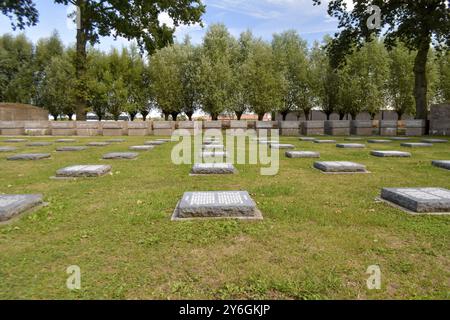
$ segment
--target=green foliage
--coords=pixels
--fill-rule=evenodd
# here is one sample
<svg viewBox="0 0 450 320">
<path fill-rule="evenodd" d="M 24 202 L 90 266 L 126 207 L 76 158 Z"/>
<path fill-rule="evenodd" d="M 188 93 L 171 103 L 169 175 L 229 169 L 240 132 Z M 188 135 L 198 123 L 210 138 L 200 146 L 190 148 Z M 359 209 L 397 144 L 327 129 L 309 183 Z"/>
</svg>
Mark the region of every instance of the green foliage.
<svg viewBox="0 0 450 320">
<path fill-rule="evenodd" d="M 438 57 L 439 83 L 437 91 L 438 91 L 437 98 L 439 103 L 450 103 L 450 52 L 446 51 Z"/>
<path fill-rule="evenodd" d="M 38 21 L 38 13 L 36 9 L 35 5 L 32 0 L 0 0 L 0 12 L 5 15 L 10 19 L 12 24 L 12 28 L 15 30 L 18 28 L 23 29 L 27 26 L 35 25 Z"/>
</svg>

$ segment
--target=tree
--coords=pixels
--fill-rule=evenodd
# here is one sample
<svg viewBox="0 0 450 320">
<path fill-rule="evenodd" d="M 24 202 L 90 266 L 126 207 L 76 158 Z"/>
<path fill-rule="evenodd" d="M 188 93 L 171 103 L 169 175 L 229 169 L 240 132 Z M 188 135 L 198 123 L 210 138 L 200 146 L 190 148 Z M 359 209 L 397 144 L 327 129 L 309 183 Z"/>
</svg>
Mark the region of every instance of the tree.
<svg viewBox="0 0 450 320">
<path fill-rule="evenodd" d="M 200 0 L 142 0 L 128 1 L 106 0 L 55 0 L 56 3 L 66 5 L 71 4 L 77 6 L 78 12 L 72 16 L 78 21 L 76 43 L 76 57 L 75 61 L 77 84 L 77 120 L 85 120 L 87 102 L 86 70 L 87 52 L 86 48 L 88 43 L 94 44 L 98 42 L 101 36 L 107 36 L 122 37 L 129 40 L 135 39 L 141 48 L 145 48 L 150 55 L 157 49 L 173 43 L 173 35 L 176 29 L 160 23 L 159 18 L 161 13 L 167 13 L 173 20 L 175 26 L 200 22 L 205 9 Z"/>
<path fill-rule="evenodd" d="M 200 49 L 191 45 L 189 37 L 187 37 L 180 48 L 182 51 L 182 62 L 180 67 L 181 87 L 181 102 L 182 110 L 186 115 L 190 122 L 195 112 L 199 107 L 199 92 L 197 80 L 198 80 L 198 76 L 200 59 Z"/>
<path fill-rule="evenodd" d="M 416 104 L 416 119 L 427 119 L 428 111 L 427 91 L 428 93 L 427 70 L 428 53 L 433 39 L 437 47 L 446 48 L 450 45 L 450 18 L 446 0 L 417 0 L 413 1 L 395 0 L 391 1 L 377 0 L 353 0 L 354 10 L 348 11 L 345 0 L 330 0 L 328 4 L 328 13 L 339 20 L 339 26 L 342 30 L 337 35 L 330 47 L 335 65 L 341 63 L 344 56 L 351 52 L 355 43 L 361 44 L 365 40 L 370 39 L 373 34 L 384 34 L 387 47 L 394 47 L 398 40 L 402 42 L 411 50 L 417 50 L 414 65 L 415 82 L 414 93 Z M 370 29 L 367 22 L 373 13 L 368 11 L 369 5 L 375 5 L 379 7 L 382 13 L 380 29 Z M 321 4 L 322 0 L 313 0 L 314 4 Z"/>
<path fill-rule="evenodd" d="M 210 114 L 213 120 L 217 120 L 219 115 L 226 110 L 230 110 L 234 102 L 233 97 L 234 80 L 232 66 L 233 51 L 236 45 L 235 39 L 231 36 L 224 24 L 211 25 L 204 38 L 199 67 L 198 77 L 197 81 L 199 89 L 199 99 L 204 111 Z"/>
<path fill-rule="evenodd" d="M 438 59 L 438 85 L 437 92 L 438 102 L 443 103 L 450 103 L 450 52 L 446 51 L 441 54 Z"/>
<path fill-rule="evenodd" d="M 112 78 L 108 64 L 108 57 L 102 52 L 95 50 L 91 50 L 88 55 L 88 72 L 86 76 L 87 80 L 86 82 L 88 90 L 87 92 L 88 106 L 97 116 L 100 121 L 106 118 L 108 98 L 108 88 Z"/>
<path fill-rule="evenodd" d="M 32 26 L 37 24 L 38 20 L 38 13 L 36 9 L 35 5 L 32 0 L 0 0 L 0 12 L 5 15 L 10 19 L 13 30 L 19 29 L 23 29 L 27 26 Z"/>
</svg>

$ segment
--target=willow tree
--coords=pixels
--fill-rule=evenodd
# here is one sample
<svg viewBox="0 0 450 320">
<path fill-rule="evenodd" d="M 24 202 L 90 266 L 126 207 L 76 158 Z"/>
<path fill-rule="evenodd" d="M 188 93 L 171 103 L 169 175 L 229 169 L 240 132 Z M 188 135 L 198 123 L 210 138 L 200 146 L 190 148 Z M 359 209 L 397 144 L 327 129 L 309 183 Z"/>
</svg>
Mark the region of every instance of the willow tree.
<svg viewBox="0 0 450 320">
<path fill-rule="evenodd" d="M 329 0 L 328 5 L 328 14 L 338 19 L 340 31 L 330 47 L 336 64 L 343 61 L 343 57 L 351 51 L 355 43 L 362 44 L 365 40 L 370 39 L 373 34 L 383 34 L 386 44 L 390 47 L 394 47 L 399 40 L 411 50 L 416 50 L 416 54 L 413 71 L 415 76 L 414 93 L 416 105 L 416 119 L 427 119 L 428 113 L 428 104 L 427 95 L 428 91 L 427 70 L 428 55 L 433 41 L 435 46 L 439 48 L 448 48 L 450 44 L 450 16 L 447 0 L 393 0 L 389 1 L 381 0 L 353 0 L 354 7 L 351 11 L 346 4 L 347 0 Z M 372 24 L 374 11 L 372 10 L 376 4 L 381 11 L 380 25 Z M 312 0 L 316 4 L 321 4 L 322 0 Z"/>
</svg>

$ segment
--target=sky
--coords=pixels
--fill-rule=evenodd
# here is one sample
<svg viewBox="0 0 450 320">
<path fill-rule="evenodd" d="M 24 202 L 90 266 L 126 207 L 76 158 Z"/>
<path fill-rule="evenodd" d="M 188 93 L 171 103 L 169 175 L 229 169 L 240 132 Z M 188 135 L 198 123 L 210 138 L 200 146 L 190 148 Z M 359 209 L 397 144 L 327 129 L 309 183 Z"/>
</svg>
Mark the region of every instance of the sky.
<svg viewBox="0 0 450 320">
<path fill-rule="evenodd" d="M 274 33 L 279 33 L 293 28 L 311 45 L 315 40 L 321 41 L 326 34 L 335 34 L 337 22 L 327 15 L 327 0 L 324 0 L 321 6 L 313 6 L 313 0 L 203 0 L 207 7 L 206 13 L 203 17 L 204 29 L 198 25 L 178 27 L 176 34 L 176 39 L 181 41 L 187 33 L 195 44 L 200 44 L 208 26 L 215 23 L 224 23 L 228 28 L 231 34 L 238 37 L 241 32 L 249 29 L 257 36 L 269 41 Z M 34 27 L 26 28 L 25 33 L 30 40 L 36 41 L 40 38 L 50 36 L 53 31 L 57 30 L 61 38 L 66 45 L 74 44 L 76 31 L 74 26 L 66 16 L 74 9 L 72 8 L 56 4 L 50 0 L 35 0 L 40 14 L 39 24 Z M 113 47 L 121 47 L 128 44 L 125 39 L 102 38 L 98 47 L 106 51 Z M 19 33 L 19 31 L 14 32 L 7 17 L 0 15 L 0 34 L 7 33 Z M 162 15 L 159 20 L 171 24 L 169 16 Z"/>
</svg>

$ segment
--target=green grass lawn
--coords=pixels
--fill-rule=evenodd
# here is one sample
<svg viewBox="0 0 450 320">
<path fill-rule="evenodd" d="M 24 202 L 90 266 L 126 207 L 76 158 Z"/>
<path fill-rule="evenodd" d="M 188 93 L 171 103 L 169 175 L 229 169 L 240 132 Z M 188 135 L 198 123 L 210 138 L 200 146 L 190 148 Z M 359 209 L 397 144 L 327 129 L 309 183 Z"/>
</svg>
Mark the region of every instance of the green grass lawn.
<svg viewBox="0 0 450 320">
<path fill-rule="evenodd" d="M 52 159 L 33 162 L 6 161 L 7 153 L 0 154 L 0 193 L 42 193 L 48 205 L 0 228 L 0 299 L 9 299 L 243 299 L 450 299 L 450 216 L 412 216 L 375 200 L 382 187 L 441 187 L 450 189 L 450 171 L 431 166 L 431 160 L 450 160 L 450 144 L 436 144 L 431 148 L 412 149 L 400 147 L 400 142 L 376 145 L 367 144 L 367 149 L 351 150 L 299 141 L 295 138 L 282 138 L 282 142 L 295 144 L 298 150 L 321 151 L 321 160 L 347 160 L 366 164 L 371 174 L 343 175 L 325 175 L 311 167 L 315 159 L 286 159 L 282 153 L 279 174 L 275 176 L 260 176 L 260 166 L 237 165 L 238 176 L 189 176 L 190 165 L 174 166 L 170 160 L 173 144 L 163 145 L 150 152 L 142 152 L 136 161 L 99 161 L 104 152 L 127 151 L 129 147 L 156 137 L 125 137 L 128 142 L 79 152 L 55 153 L 55 146 L 31 148 L 19 143 L 19 152 L 52 152 Z M 248 190 L 265 217 L 263 222 L 219 221 L 170 222 L 170 218 L 177 203 L 185 191 L 206 191 L 211 190 Z M 101 178 L 70 181 L 49 180 L 56 170 L 69 165 L 101 163 L 113 165 L 113 174 Z M 367 290 L 365 273 L 369 265 L 380 265 L 382 273 L 382 290 Z M 71 265 L 81 266 L 82 288 L 79 292 L 66 289 L 66 268 Z M 402 150 L 412 152 L 413 158 L 377 158 L 369 155 L 370 150 Z M 110 139 L 106 137 L 77 138 L 79 144 Z M 33 141 L 55 141 L 56 137 L 28 138 Z"/>
</svg>

